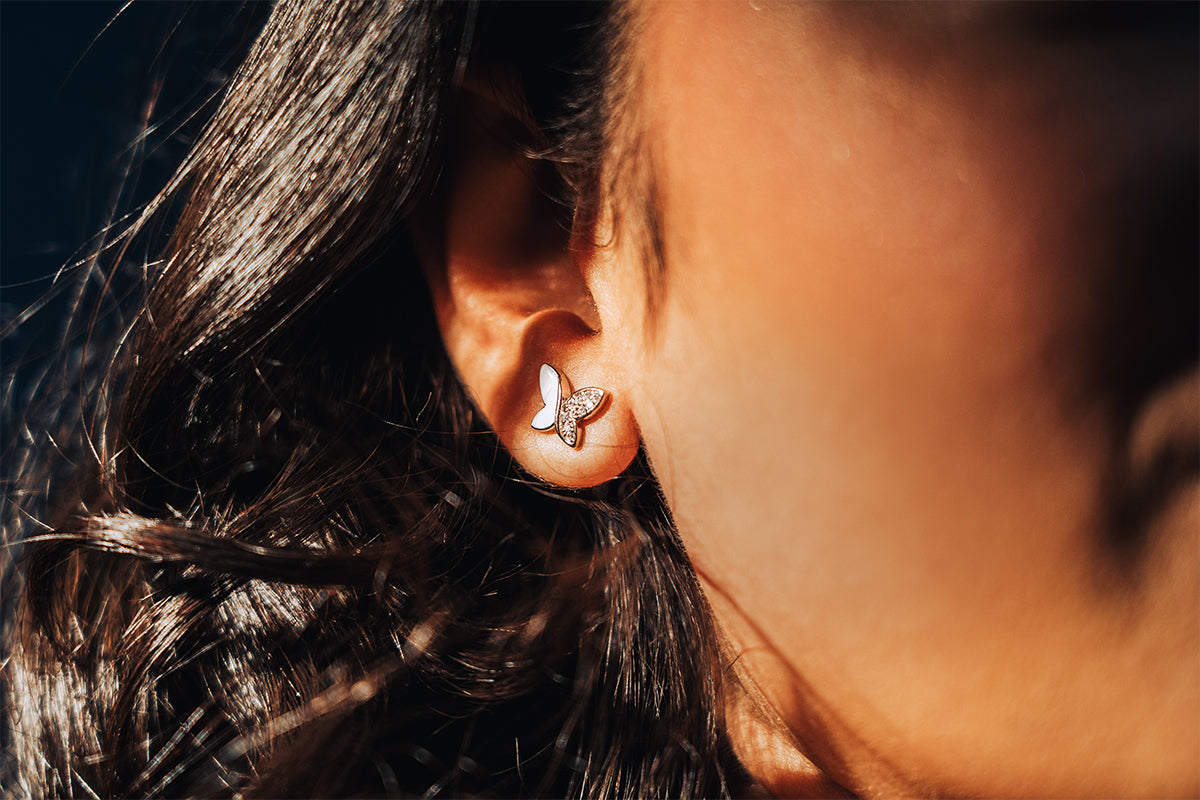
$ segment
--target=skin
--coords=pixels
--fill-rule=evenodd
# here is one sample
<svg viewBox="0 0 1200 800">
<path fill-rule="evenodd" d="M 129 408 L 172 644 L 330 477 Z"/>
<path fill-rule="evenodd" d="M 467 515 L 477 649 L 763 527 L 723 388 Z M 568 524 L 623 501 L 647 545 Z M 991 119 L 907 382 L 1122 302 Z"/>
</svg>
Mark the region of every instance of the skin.
<svg viewBox="0 0 1200 800">
<path fill-rule="evenodd" d="M 1164 161 L 1195 180 L 1196 55 L 1168 34 L 1044 37 L 1011 8 L 795 6 L 663 3 L 646 9 L 636 52 L 645 76 L 641 104 L 658 172 L 668 279 L 665 303 L 652 321 L 614 298 L 638 296 L 638 273 L 609 265 L 601 330 L 629 333 L 611 346 L 627 365 L 635 417 L 685 541 L 760 706 L 735 713 L 735 743 L 753 773 L 777 793 L 807 791 L 799 748 L 844 785 L 864 794 L 1189 795 L 1200 791 L 1200 669 L 1196 471 L 1185 470 L 1139 531 L 1133 554 L 1111 548 L 1105 509 L 1133 446 L 1129 429 L 1166 415 L 1172 436 L 1194 443 L 1197 399 L 1194 360 L 1133 387 L 1130 373 L 1106 360 L 1113 324 L 1146 327 L 1126 272 L 1156 268 L 1194 298 L 1195 261 L 1163 264 L 1117 259 L 1142 232 L 1129 198 L 1153 195 Z M 1195 306 L 1159 309 L 1182 317 L 1195 354 Z M 1164 334 L 1136 345 L 1151 353 L 1182 346 Z"/>
<path fill-rule="evenodd" d="M 742 689 L 729 692 L 730 733 L 740 757 L 766 789 L 780 795 L 829 794 L 841 786 L 861 795 L 1185 796 L 1200 793 L 1200 488 L 1197 483 L 1196 246 L 1197 62 L 1193 29 L 1133 20 L 1103 30 L 1087 23 L 1088 7 L 710 3 L 637 4 L 633 58 L 643 79 L 632 101 L 656 179 L 668 277 L 659 307 L 649 309 L 639 228 L 618 223 L 615 241 L 576 230 L 572 245 L 515 232 L 550 212 L 519 214 L 505 223 L 492 209 L 536 208 L 536 181 L 512 153 L 468 134 L 437 213 L 445 222 L 444 243 L 415 229 L 449 352 L 493 427 L 527 470 L 562 486 L 592 486 L 618 473 L 643 443 L 725 634 Z M 611 396 L 575 451 L 531 428 L 540 363 L 552 363 L 577 386 L 603 386 Z M 630 198 L 616 196 L 599 226 L 632 217 Z M 475 91 L 485 117 L 500 104 Z M 480 191 L 513 201 L 479 204 Z"/>
</svg>

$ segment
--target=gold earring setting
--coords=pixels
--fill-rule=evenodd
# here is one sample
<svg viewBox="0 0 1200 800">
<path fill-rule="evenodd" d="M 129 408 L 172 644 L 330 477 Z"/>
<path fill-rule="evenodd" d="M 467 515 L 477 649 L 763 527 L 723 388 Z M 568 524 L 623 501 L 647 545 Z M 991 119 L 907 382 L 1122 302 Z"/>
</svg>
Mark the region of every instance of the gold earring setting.
<svg viewBox="0 0 1200 800">
<path fill-rule="evenodd" d="M 539 385 L 543 406 L 535 415 L 530 426 L 539 431 L 556 431 L 564 443 L 573 448 L 577 447 L 579 442 L 579 424 L 598 410 L 606 395 L 604 390 L 594 387 L 582 388 L 563 398 L 563 379 L 550 364 L 542 364 L 539 376 Z"/>
</svg>

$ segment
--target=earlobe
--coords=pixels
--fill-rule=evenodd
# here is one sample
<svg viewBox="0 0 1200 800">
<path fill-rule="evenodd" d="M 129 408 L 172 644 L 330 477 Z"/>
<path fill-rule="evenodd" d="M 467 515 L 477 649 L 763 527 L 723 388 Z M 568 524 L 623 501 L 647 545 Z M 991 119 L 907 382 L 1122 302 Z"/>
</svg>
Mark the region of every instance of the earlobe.
<svg viewBox="0 0 1200 800">
<path fill-rule="evenodd" d="M 443 340 L 459 375 L 501 441 L 525 469 L 554 484 L 574 488 L 596 485 L 619 475 L 636 456 L 640 435 L 624 387 L 625 379 L 614 358 L 587 278 L 577 263 L 581 250 L 571 248 L 572 233 L 563 207 L 550 199 L 549 164 L 526 157 L 535 136 L 527 121 L 512 114 L 510 97 L 502 104 L 482 89 L 466 91 L 448 138 L 443 179 L 436 200 L 413 216 L 410 228 L 428 280 Z"/>
<path fill-rule="evenodd" d="M 635 458 L 639 445 L 637 426 L 626 398 L 597 384 L 613 385 L 604 377 L 607 371 L 599 364 L 578 364 L 574 370 L 560 369 L 543 363 L 526 383 L 525 413 L 516 427 L 497 429 L 502 440 L 525 468 L 547 481 L 566 487 L 579 488 L 596 485 L 619 475 Z M 564 375 L 573 371 L 586 386 L 573 391 Z"/>
</svg>

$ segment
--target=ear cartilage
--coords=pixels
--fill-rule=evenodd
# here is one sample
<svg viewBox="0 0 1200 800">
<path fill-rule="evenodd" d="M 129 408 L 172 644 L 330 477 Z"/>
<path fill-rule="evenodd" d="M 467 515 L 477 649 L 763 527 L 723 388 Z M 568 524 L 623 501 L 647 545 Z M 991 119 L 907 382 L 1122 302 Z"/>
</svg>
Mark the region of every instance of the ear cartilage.
<svg viewBox="0 0 1200 800">
<path fill-rule="evenodd" d="M 578 427 L 581 421 L 593 414 L 603 402 L 606 392 L 596 387 L 583 388 L 563 398 L 564 380 L 550 364 L 542 364 L 539 375 L 539 387 L 543 406 L 535 415 L 530 426 L 539 431 L 556 431 L 564 443 L 573 448 L 578 446 L 579 436 Z"/>
</svg>

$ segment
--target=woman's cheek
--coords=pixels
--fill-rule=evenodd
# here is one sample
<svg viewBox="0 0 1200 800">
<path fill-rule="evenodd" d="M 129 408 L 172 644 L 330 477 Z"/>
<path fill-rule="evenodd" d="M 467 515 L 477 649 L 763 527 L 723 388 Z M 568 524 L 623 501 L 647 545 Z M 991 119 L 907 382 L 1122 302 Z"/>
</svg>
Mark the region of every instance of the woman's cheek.
<svg viewBox="0 0 1200 800">
<path fill-rule="evenodd" d="M 669 4 L 649 33 L 647 102 L 662 191 L 668 282 L 637 392 L 643 436 L 685 542 L 726 628 L 745 649 L 742 660 L 801 738 L 819 750 L 858 737 L 883 771 L 856 776 L 898 788 L 935 775 L 964 794 L 990 764 L 1025 763 L 1029 774 L 987 775 L 987 786 L 1019 792 L 1036 765 L 1045 782 L 1023 790 L 1069 790 L 1089 752 L 1124 753 L 1119 737 L 1091 732 L 1095 718 L 1117 718 L 1113 686 L 1137 685 L 1137 676 L 1110 655 L 1124 647 L 1094 595 L 1097 518 L 1113 456 L 1104 398 L 1090 391 L 1083 353 L 1105 312 L 1087 287 L 1104 248 L 1098 187 L 1120 154 L 1088 132 L 1112 128 L 1051 64 L 984 63 L 960 52 L 956 69 L 860 60 L 810 39 L 797 48 L 793 29 L 762 27 L 747 7 L 710 4 L 695 14 Z M 1069 768 L 1042 763 L 1028 751 L 1032 741 L 1055 751 Z M 1146 692 L 1129 705 L 1148 709 L 1155 699 Z"/>
</svg>

